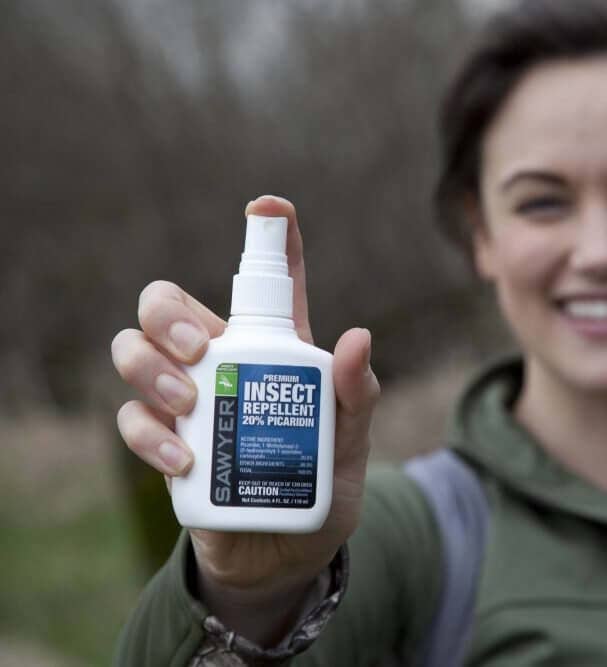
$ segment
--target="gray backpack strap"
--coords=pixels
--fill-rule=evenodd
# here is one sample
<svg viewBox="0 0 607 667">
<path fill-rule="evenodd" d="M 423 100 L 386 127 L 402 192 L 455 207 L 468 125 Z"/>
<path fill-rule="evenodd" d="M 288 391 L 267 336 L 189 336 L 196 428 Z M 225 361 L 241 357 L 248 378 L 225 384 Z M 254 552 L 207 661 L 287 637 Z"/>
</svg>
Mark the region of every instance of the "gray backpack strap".
<svg viewBox="0 0 607 667">
<path fill-rule="evenodd" d="M 428 455 L 419 456 L 404 463 L 404 472 L 416 481 L 433 509 L 443 541 L 443 586 L 432 623 L 423 642 L 418 664 L 424 667 L 458 667 L 463 664 L 466 648 L 471 634 L 477 585 L 483 560 L 489 517 L 488 503 L 483 489 L 477 477 L 468 465 L 450 449 L 441 449 Z"/>
</svg>

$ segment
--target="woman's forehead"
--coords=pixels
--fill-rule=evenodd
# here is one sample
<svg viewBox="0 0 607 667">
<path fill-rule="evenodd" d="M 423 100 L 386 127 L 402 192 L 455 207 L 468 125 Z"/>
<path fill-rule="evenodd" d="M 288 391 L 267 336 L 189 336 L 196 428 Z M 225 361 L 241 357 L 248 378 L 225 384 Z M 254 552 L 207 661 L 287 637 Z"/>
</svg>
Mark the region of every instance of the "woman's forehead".
<svg viewBox="0 0 607 667">
<path fill-rule="evenodd" d="M 502 179 L 508 176 L 507 172 L 523 168 L 549 168 L 591 172 L 607 170 L 607 55 L 582 60 L 553 62 L 537 66 L 527 73 L 506 100 L 487 131 L 483 145 L 483 166 L 488 175 Z"/>
</svg>

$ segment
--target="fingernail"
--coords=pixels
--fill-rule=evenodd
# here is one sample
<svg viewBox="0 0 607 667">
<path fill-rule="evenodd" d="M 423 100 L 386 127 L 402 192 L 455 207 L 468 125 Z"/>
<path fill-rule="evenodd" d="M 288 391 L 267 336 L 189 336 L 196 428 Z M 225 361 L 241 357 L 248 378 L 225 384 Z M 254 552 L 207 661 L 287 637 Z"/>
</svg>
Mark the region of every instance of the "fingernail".
<svg viewBox="0 0 607 667">
<path fill-rule="evenodd" d="M 181 446 L 169 441 L 161 443 L 158 449 L 158 454 L 163 463 L 172 471 L 178 474 L 185 472 L 192 462 L 192 457 Z"/>
<path fill-rule="evenodd" d="M 194 398 L 194 393 L 191 387 L 179 379 L 167 373 L 161 373 L 156 377 L 155 386 L 158 393 L 168 404 L 178 411 L 188 406 Z"/>
<path fill-rule="evenodd" d="M 174 346 L 180 353 L 189 358 L 195 355 L 200 349 L 207 339 L 203 332 L 188 322 L 176 322 L 169 328 L 169 337 Z"/>
</svg>

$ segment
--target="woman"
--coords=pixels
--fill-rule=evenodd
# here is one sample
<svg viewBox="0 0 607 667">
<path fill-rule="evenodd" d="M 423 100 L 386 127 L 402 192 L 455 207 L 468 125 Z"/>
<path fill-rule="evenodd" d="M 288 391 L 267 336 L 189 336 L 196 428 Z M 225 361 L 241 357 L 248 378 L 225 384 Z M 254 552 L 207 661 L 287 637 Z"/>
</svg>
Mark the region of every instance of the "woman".
<svg viewBox="0 0 607 667">
<path fill-rule="evenodd" d="M 489 368 L 471 384 L 458 404 L 449 443 L 457 458 L 472 468 L 489 506 L 488 537 L 476 575 L 473 630 L 465 647 L 465 665 L 607 665 L 607 316 L 607 8 L 602 0 L 527 0 L 490 24 L 451 89 L 443 109 L 444 168 L 437 196 L 447 231 L 470 251 L 480 275 L 494 284 L 500 307 L 519 342 L 523 359 Z M 375 469 L 365 480 L 369 420 L 379 392 L 370 364 L 370 335 L 355 328 L 344 334 L 335 348 L 335 383 L 338 402 L 334 501 L 329 518 L 320 533 L 299 536 L 222 534 L 197 531 L 183 534 L 171 559 L 147 588 L 120 641 L 117 665 L 193 665 L 278 664 L 294 655 L 292 665 L 372 665 L 395 651 L 401 664 L 413 664 L 421 652 L 444 591 L 446 541 L 429 502 L 416 481 L 391 468 Z M 167 476 L 184 474 L 192 463 L 188 448 L 172 432 L 173 418 L 192 408 L 195 389 L 176 363 L 191 363 L 202 357 L 207 339 L 222 332 L 225 323 L 173 284 L 155 282 L 142 292 L 139 313 L 142 331 L 122 331 L 113 342 L 113 357 L 120 374 L 148 397 L 149 405 L 134 401 L 122 407 L 117 420 L 128 447 Z M 310 339 L 301 241 L 292 204 L 278 198 L 262 197 L 248 205 L 247 213 L 289 216 L 288 254 L 295 285 L 296 324 L 301 338 Z"/>
</svg>

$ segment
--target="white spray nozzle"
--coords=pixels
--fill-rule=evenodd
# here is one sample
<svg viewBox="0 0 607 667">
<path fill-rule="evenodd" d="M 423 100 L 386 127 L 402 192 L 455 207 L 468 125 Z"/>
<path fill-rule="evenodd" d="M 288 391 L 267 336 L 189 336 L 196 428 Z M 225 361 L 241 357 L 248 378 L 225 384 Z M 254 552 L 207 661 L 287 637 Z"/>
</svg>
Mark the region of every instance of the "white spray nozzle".
<svg viewBox="0 0 607 667">
<path fill-rule="evenodd" d="M 248 215 L 244 251 L 245 254 L 254 253 L 286 253 L 286 241 L 288 220 L 284 217 L 271 217 L 255 215 Z"/>
<path fill-rule="evenodd" d="M 238 274 L 234 276 L 233 283 L 231 315 L 256 315 L 292 318 L 292 281 L 288 274 L 288 268 L 286 252 L 286 243 L 288 220 L 284 217 L 273 217 L 254 215 L 248 215 L 245 242 Z"/>
</svg>

